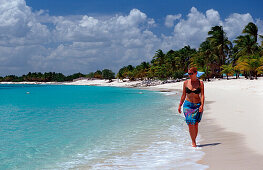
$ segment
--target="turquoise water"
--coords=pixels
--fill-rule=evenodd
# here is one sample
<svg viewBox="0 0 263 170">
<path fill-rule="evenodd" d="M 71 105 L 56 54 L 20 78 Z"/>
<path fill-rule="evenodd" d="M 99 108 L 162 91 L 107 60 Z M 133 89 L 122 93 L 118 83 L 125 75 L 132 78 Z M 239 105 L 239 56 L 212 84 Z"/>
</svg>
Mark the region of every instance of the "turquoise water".
<svg viewBox="0 0 263 170">
<path fill-rule="evenodd" d="M 194 151 L 186 145 L 190 142 L 186 129 L 183 126 L 184 118 L 176 113 L 176 108 L 178 101 L 178 97 L 165 95 L 161 93 L 145 90 L 125 88 L 108 87 L 86 86 L 46 85 L 0 85 L 0 136 L 0 169 L 67 169 L 71 168 L 82 169 L 144 169 L 161 166 L 174 167 L 201 167 L 194 163 L 195 160 L 185 160 L 185 156 L 194 153 L 196 159 L 200 157 L 200 151 Z M 178 164 L 174 165 L 177 160 Z"/>
</svg>

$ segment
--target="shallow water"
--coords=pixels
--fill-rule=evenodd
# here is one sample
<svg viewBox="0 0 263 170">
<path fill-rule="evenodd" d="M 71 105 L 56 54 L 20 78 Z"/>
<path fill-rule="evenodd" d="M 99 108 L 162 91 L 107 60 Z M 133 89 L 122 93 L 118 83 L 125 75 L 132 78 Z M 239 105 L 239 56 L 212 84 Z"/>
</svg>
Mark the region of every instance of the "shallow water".
<svg viewBox="0 0 263 170">
<path fill-rule="evenodd" d="M 0 133 L 1 137 L 0 142 L 0 169 L 68 169 L 70 168 L 79 169 L 157 169 L 161 168 L 168 169 L 172 168 L 187 169 L 192 168 L 199 169 L 203 169 L 206 167 L 195 163 L 204 154 L 199 150 L 195 150 L 189 146 L 190 140 L 187 130 L 184 126 L 184 118 L 176 113 L 176 108 L 179 98 L 173 95 L 139 89 L 108 87 L 86 86 L 44 85 L 0 85 L 0 92 L 1 96 L 0 101 Z"/>
</svg>

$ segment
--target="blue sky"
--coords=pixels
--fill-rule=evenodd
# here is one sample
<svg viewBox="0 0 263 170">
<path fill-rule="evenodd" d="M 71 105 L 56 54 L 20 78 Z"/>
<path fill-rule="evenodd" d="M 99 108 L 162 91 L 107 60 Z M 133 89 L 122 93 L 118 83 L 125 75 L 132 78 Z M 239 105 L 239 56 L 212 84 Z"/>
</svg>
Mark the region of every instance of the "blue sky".
<svg viewBox="0 0 263 170">
<path fill-rule="evenodd" d="M 263 18 L 263 14 L 262 10 L 263 6 L 263 0 L 216 0 L 218 1 L 213 0 L 26 0 L 27 4 L 33 8 L 33 10 L 39 10 L 41 9 L 48 10 L 50 15 L 82 15 L 99 16 L 120 14 L 128 14 L 132 9 L 136 8 L 145 13 L 149 16 L 155 19 L 156 23 L 163 24 L 166 15 L 181 13 L 183 18 L 187 15 L 192 7 L 196 7 L 199 11 L 204 12 L 209 9 L 213 9 L 217 10 L 222 18 L 226 18 L 233 13 L 249 13 L 255 18 Z M 162 27 L 157 29 L 152 30 L 158 34 L 162 33 L 166 33 L 169 31 Z"/>
<path fill-rule="evenodd" d="M 161 49 L 165 52 L 171 49 L 176 50 L 188 45 L 194 48 L 198 48 L 201 42 L 205 40 L 208 32 L 212 26 L 218 25 L 222 25 L 230 40 L 234 40 L 241 33 L 244 26 L 250 22 L 256 23 L 259 29 L 259 34 L 263 34 L 263 13 L 260 11 L 263 6 L 263 1 L 239 1 L 235 0 L 229 1 L 223 0 L 219 1 L 203 0 L 187 0 L 183 1 L 169 0 L 164 1 L 158 0 L 55 0 L 2 0 L 0 6 L 0 75 L 14 74 L 19 75 L 25 74 L 30 71 L 33 72 L 46 72 L 50 71 L 61 72 L 67 75 L 78 72 L 86 73 L 106 68 L 111 69 L 116 73 L 122 67 L 129 64 L 136 65 L 143 61 L 150 61 L 154 55 L 155 51 Z"/>
<path fill-rule="evenodd" d="M 196 7 L 199 11 L 204 12 L 209 9 L 214 9 L 218 11 L 223 18 L 228 16 L 233 13 L 249 13 L 256 18 L 263 18 L 262 7 L 263 9 L 263 1 L 259 0 L 216 0 L 218 1 L 212 0 L 26 0 L 27 4 L 35 10 L 43 9 L 48 10 L 51 15 L 81 15 L 85 14 L 92 15 L 107 15 L 111 14 L 122 13 L 127 14 L 131 9 L 135 8 L 139 9 L 155 19 L 165 18 L 166 15 L 173 13 L 178 13 L 187 14 L 192 6 Z"/>
</svg>

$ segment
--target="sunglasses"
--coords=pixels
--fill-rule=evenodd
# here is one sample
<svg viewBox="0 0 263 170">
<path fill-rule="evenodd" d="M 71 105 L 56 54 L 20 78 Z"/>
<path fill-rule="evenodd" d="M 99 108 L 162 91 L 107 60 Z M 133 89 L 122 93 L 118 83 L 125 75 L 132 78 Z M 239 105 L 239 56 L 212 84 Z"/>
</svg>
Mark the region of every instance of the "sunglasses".
<svg viewBox="0 0 263 170">
<path fill-rule="evenodd" d="M 193 75 L 195 73 L 188 73 L 188 75 Z"/>
</svg>

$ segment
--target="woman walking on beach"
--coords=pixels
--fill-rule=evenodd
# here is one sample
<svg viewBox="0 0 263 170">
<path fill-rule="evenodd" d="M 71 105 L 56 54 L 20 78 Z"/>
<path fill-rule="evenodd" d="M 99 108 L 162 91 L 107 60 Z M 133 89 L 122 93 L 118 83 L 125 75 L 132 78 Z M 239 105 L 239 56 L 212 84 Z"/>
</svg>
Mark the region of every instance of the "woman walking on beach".
<svg viewBox="0 0 263 170">
<path fill-rule="evenodd" d="M 183 85 L 183 91 L 178 109 L 178 112 L 181 113 L 181 107 L 183 104 L 183 110 L 185 117 L 185 118 L 187 125 L 188 123 L 190 136 L 192 140 L 192 146 L 196 148 L 196 139 L 198 132 L 198 124 L 201 120 L 203 111 L 204 101 L 204 85 L 202 81 L 198 79 L 197 78 L 197 68 L 193 67 L 188 70 L 188 74 L 190 78 L 190 79 L 186 80 Z"/>
</svg>

